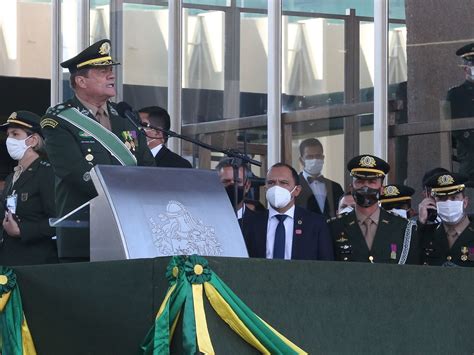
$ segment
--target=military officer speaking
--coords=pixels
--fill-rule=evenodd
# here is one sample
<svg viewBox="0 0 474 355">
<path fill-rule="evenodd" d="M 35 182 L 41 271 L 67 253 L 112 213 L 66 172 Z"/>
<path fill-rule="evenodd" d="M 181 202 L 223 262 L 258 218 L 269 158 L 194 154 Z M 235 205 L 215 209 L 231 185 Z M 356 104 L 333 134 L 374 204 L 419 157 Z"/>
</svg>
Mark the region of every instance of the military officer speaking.
<svg viewBox="0 0 474 355">
<path fill-rule="evenodd" d="M 436 174 L 427 182 L 427 186 L 431 187 L 431 191 L 432 197 L 425 198 L 419 205 L 419 216 L 418 214 L 419 225 L 418 229 L 422 244 L 422 260 L 424 265 L 459 266 L 474 266 L 474 224 L 471 222 L 466 214 L 466 210 L 468 203 L 468 199 L 465 195 L 465 184 L 467 181 L 467 177 L 462 175 L 448 172 Z M 435 210 L 442 223 L 430 223 L 428 220 L 428 210 Z"/>
<path fill-rule="evenodd" d="M 390 213 L 379 207 L 379 201 L 383 186 L 383 181 L 390 168 L 388 163 L 377 157 L 370 155 L 362 155 L 354 158 L 346 165 L 352 177 L 351 191 L 356 203 L 355 210 L 329 220 L 329 225 L 334 245 L 336 260 L 345 261 L 354 261 L 375 263 L 412 264 L 419 264 L 419 248 L 414 223 L 394 214 Z"/>
<path fill-rule="evenodd" d="M 97 195 L 90 177 L 90 171 L 95 164 L 116 165 L 145 165 L 154 166 L 155 162 L 147 146 L 145 136 L 138 131 L 132 123 L 118 114 L 115 104 L 109 101 L 116 93 L 113 66 L 120 64 L 113 60 L 110 54 L 110 41 L 105 39 L 93 44 L 74 57 L 62 63 L 62 67 L 70 71 L 70 83 L 75 95 L 72 99 L 49 109 L 42 119 L 41 125 L 46 141 L 46 149 L 56 176 L 56 201 L 58 216 L 63 217 Z M 89 255 L 89 229 L 58 228 L 58 248 L 59 256 L 62 261 L 88 260 Z"/>
</svg>

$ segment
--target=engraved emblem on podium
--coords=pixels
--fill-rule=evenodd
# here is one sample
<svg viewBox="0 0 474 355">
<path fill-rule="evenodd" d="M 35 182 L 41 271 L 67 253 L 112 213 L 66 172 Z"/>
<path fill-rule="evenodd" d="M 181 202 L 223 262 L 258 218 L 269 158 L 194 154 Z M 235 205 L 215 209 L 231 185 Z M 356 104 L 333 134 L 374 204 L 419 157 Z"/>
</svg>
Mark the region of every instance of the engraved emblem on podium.
<svg viewBox="0 0 474 355">
<path fill-rule="evenodd" d="M 222 255 L 222 248 L 215 234 L 215 228 L 211 225 L 205 225 L 201 220 L 197 218 L 181 203 L 177 201 L 171 200 L 167 204 L 165 213 L 161 213 L 156 217 L 149 217 L 149 221 L 153 238 L 153 242 L 160 254 L 167 255 L 188 255 L 195 254 L 209 256 L 218 256 Z"/>
</svg>

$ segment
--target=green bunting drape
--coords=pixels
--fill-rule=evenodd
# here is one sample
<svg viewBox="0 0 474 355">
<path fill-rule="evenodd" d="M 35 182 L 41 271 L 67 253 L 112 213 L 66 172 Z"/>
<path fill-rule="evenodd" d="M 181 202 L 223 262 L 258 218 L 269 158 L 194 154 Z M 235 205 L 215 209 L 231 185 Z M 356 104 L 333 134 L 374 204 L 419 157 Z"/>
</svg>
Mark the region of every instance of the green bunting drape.
<svg viewBox="0 0 474 355">
<path fill-rule="evenodd" d="M 0 334 L 1 340 L 0 353 L 8 355 L 37 355 L 31 334 L 29 330 L 23 310 L 19 288 L 16 282 L 16 276 L 12 269 L 5 267 L 0 267 L 0 324 L 1 330 Z"/>
<path fill-rule="evenodd" d="M 206 259 L 196 255 L 188 257 L 173 257 L 167 267 L 166 276 L 169 282 L 169 287 L 156 316 L 155 322 L 145 338 L 141 346 L 141 353 L 147 355 L 169 354 L 171 342 L 178 318 L 182 313 L 183 321 L 183 347 L 185 354 L 194 354 L 198 351 L 205 354 L 215 354 L 207 326 L 203 303 L 203 292 L 215 311 L 240 337 L 263 354 L 306 354 L 306 352 L 299 348 L 275 330 L 259 317 L 236 296 L 230 289 L 210 268 Z"/>
</svg>

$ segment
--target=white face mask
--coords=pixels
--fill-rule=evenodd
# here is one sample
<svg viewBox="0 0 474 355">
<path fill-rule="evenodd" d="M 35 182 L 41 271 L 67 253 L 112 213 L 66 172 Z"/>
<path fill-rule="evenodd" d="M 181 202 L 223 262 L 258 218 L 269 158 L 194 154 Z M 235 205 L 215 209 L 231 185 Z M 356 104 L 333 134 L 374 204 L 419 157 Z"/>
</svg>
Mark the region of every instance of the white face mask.
<svg viewBox="0 0 474 355">
<path fill-rule="evenodd" d="M 32 136 L 30 135 L 24 139 L 20 140 L 12 138 L 7 138 L 6 142 L 7 150 L 12 159 L 16 160 L 18 161 L 22 159 L 26 151 L 26 150 L 31 147 L 26 145 L 26 140 Z"/>
<path fill-rule="evenodd" d="M 266 197 L 268 202 L 273 208 L 277 209 L 286 207 L 290 202 L 291 200 L 291 193 L 295 190 L 296 186 L 292 189 L 294 190 L 289 191 L 286 189 L 279 186 L 274 186 L 270 188 L 269 188 L 266 193 Z"/>
<path fill-rule="evenodd" d="M 437 212 L 442 221 L 448 224 L 455 224 L 461 220 L 464 215 L 463 201 L 454 201 L 449 200 L 445 201 L 440 201 L 436 203 L 437 207 Z"/>
<path fill-rule="evenodd" d="M 408 218 L 407 211 L 408 210 L 400 209 L 392 208 L 394 209 L 389 210 L 393 213 L 402 217 L 406 219 Z"/>
<path fill-rule="evenodd" d="M 313 175 L 317 175 L 321 174 L 324 162 L 324 159 L 307 159 L 305 160 L 304 161 L 304 169 L 308 174 Z"/>
<path fill-rule="evenodd" d="M 354 210 L 353 207 L 349 206 L 346 206 L 346 207 L 342 209 L 339 211 L 338 212 L 339 215 L 349 213 L 353 211 Z"/>
<path fill-rule="evenodd" d="M 474 81 L 474 66 L 470 66 L 472 67 L 469 67 L 470 71 L 470 74 L 467 75 L 468 79 L 472 81 Z"/>
</svg>

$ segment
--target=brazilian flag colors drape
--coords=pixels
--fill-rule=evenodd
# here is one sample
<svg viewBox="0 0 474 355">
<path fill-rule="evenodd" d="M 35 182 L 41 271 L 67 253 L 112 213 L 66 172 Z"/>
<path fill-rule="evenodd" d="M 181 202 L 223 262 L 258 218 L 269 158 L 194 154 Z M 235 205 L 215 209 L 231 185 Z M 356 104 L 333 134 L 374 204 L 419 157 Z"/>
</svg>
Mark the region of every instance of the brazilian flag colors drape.
<svg viewBox="0 0 474 355">
<path fill-rule="evenodd" d="M 0 325 L 1 329 L 0 336 L 0 353 L 7 355 L 37 355 L 31 334 L 29 330 L 23 310 L 19 288 L 16 281 L 16 276 L 12 269 L 4 267 L 0 267 Z"/>
<path fill-rule="evenodd" d="M 141 345 L 141 353 L 148 355 L 169 354 L 171 340 L 179 317 L 182 313 L 183 333 L 183 347 L 185 354 L 194 354 L 198 351 L 204 354 L 215 354 L 208 330 L 203 301 L 203 290 L 206 295 L 212 307 L 223 320 L 244 340 L 263 354 L 306 354 L 306 352 L 296 346 L 259 317 L 236 296 L 227 286 L 209 267 L 207 260 L 197 255 L 187 257 L 173 257 L 167 267 L 166 276 L 169 282 L 169 288 L 156 316 L 155 322 Z"/>
</svg>

